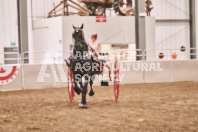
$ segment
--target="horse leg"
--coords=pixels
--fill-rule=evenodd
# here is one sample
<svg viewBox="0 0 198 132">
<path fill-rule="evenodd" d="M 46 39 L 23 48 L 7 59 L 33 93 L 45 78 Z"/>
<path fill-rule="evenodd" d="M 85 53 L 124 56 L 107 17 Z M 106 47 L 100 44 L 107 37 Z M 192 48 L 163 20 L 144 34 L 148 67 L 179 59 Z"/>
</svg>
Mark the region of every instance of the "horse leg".
<svg viewBox="0 0 198 132">
<path fill-rule="evenodd" d="M 79 96 L 82 91 L 83 90 L 78 87 L 78 83 L 76 79 L 75 81 L 75 75 L 74 78 L 74 89 L 77 94 L 78 94 Z"/>
<path fill-rule="evenodd" d="M 92 75 L 90 81 L 90 85 L 91 91 L 90 89 L 89 95 L 92 96 L 95 94 L 93 90 L 93 82 L 95 78 L 95 75 Z"/>
<path fill-rule="evenodd" d="M 87 90 L 89 79 L 89 77 L 87 76 L 85 76 L 85 86 L 83 87 L 82 94 L 82 99 L 80 104 L 78 105 L 82 108 L 87 108 L 86 99 Z"/>
<path fill-rule="evenodd" d="M 80 78 L 80 82 L 79 82 L 81 89 L 83 89 L 83 85 L 82 78 Z"/>
</svg>

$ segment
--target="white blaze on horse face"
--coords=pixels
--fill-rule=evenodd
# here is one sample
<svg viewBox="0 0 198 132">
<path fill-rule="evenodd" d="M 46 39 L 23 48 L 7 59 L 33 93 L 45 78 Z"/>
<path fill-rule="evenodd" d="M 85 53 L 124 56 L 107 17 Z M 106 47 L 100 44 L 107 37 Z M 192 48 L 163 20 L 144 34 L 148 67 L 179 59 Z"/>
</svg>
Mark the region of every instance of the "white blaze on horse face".
<svg viewBox="0 0 198 132">
<path fill-rule="evenodd" d="M 78 32 L 83 31 L 79 28 L 76 28 L 75 31 L 76 33 L 80 33 Z"/>
</svg>

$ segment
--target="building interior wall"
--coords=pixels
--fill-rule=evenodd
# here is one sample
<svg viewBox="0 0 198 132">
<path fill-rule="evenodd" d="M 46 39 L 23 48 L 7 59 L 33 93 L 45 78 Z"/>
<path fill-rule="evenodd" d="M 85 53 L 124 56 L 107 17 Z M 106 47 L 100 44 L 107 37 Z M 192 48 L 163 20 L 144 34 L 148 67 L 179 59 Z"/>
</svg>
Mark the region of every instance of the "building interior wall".
<svg viewBox="0 0 198 132">
<path fill-rule="evenodd" d="M 156 20 L 156 49 L 180 49 L 181 46 L 185 46 L 186 48 L 190 48 L 190 32 L 189 13 L 189 0 L 153 0 L 153 6 L 154 8 L 151 14 L 153 16 L 155 16 Z"/>
<path fill-rule="evenodd" d="M 198 5 L 198 1 L 196 0 L 195 3 L 196 4 L 195 7 L 196 7 L 195 10 L 195 15 L 196 23 L 195 21 L 196 25 L 195 23 L 196 31 L 196 38 L 198 38 L 198 7 L 197 9 Z M 198 40 L 196 40 L 196 48 L 198 48 Z M 197 51 L 198 51 L 198 50 L 197 49 Z"/>
<path fill-rule="evenodd" d="M 161 49 L 180 48 L 180 46 L 185 46 L 188 48 L 190 44 L 190 40 L 189 15 L 189 0 L 152 0 L 154 9 L 150 14 L 156 18 L 156 47 L 157 49 Z M 0 0 L 0 51 L 2 54 L 3 50 L 3 47 L 10 46 L 11 42 L 15 42 L 17 47 L 18 45 L 18 37 L 17 14 L 17 6 L 16 0 Z M 34 31 L 32 28 L 32 24 L 31 22 L 32 18 L 35 19 L 41 19 L 46 18 L 47 14 L 48 11 L 53 8 L 53 1 L 54 1 L 56 5 L 59 1 L 60 0 L 28 0 L 28 9 L 29 31 L 30 35 L 29 36 L 31 37 Z M 30 48 L 34 43 L 30 37 Z M 196 1 L 196 7 L 198 7 L 197 2 L 197 0 Z M 198 41 L 197 43 L 197 48 L 198 46 Z M 195 22 L 198 24 L 198 21 Z M 197 13 L 196 16 L 198 16 Z"/>
<path fill-rule="evenodd" d="M 17 10 L 17 4 L 16 0 L 0 0 L 0 53 L 4 52 L 3 51 L 3 47 L 7 47 L 11 46 L 11 42 L 17 43 L 16 44 L 17 47 L 18 45 L 18 31 Z"/>
</svg>

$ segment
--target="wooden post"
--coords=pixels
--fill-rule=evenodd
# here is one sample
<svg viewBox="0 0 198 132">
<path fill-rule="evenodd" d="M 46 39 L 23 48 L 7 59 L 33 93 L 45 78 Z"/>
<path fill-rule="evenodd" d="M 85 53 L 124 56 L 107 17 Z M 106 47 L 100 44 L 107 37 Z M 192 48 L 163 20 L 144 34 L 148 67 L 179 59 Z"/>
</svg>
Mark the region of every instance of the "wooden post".
<svg viewBox="0 0 198 132">
<path fill-rule="evenodd" d="M 66 0 L 63 0 L 63 16 L 66 16 L 65 8 L 66 6 L 65 7 Z"/>
<path fill-rule="evenodd" d="M 69 15 L 68 2 L 67 0 L 66 1 L 66 15 L 68 16 Z"/>
<path fill-rule="evenodd" d="M 53 5 L 55 14 L 56 16 L 56 11 L 55 4 L 53 1 Z"/>
<path fill-rule="evenodd" d="M 68 16 L 69 15 L 68 8 L 68 1 L 66 0 L 64 0 L 63 9 L 64 16 Z"/>
</svg>

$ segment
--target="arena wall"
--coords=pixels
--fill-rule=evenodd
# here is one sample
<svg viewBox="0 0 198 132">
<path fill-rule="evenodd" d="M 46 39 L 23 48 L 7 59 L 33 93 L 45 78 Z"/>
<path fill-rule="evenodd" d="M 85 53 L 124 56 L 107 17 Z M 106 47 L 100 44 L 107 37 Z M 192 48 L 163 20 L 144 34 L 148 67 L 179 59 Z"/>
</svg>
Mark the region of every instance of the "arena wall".
<svg viewBox="0 0 198 132">
<path fill-rule="evenodd" d="M 45 64 L 43 65 L 24 65 L 23 68 L 23 75 L 24 83 L 23 85 L 24 89 L 35 89 L 52 88 L 57 88 L 66 87 L 68 86 L 67 79 L 67 75 L 68 71 L 66 66 L 61 64 Z"/>
<path fill-rule="evenodd" d="M 156 64 L 154 65 L 160 64 L 160 68 L 164 68 L 157 71 L 152 70 L 150 71 L 141 70 L 135 71 L 131 66 L 130 71 L 124 71 L 120 70 L 120 76 L 124 75 L 124 77 L 120 83 L 121 84 L 125 84 L 148 83 L 156 83 L 169 82 L 192 81 L 198 81 L 198 61 L 196 60 L 189 60 L 185 61 L 158 61 L 150 62 L 146 61 L 134 62 L 119 62 L 124 64 L 121 65 L 125 65 L 124 69 L 125 68 L 127 63 L 132 63 L 136 65 L 139 63 L 144 64 L 150 65 L 151 64 Z M 56 88 L 67 87 L 68 85 L 67 78 L 68 80 L 68 70 L 66 65 L 64 64 L 40 64 L 36 65 L 23 65 L 19 71 L 16 78 L 10 83 L 6 85 L 0 85 L 0 91 L 18 90 L 25 89 L 37 89 L 52 88 Z M 98 82 L 98 76 L 96 76 L 96 77 L 97 82 L 93 85 L 98 86 L 100 85 L 101 77 L 100 78 Z M 104 79 L 104 80 L 108 80 L 107 75 Z M 108 84 L 113 85 L 113 81 Z M 112 78 L 113 80 L 113 76 L 112 74 Z M 10 66 L 5 66 L 8 67 Z M 112 73 L 113 75 L 113 70 Z"/>
<path fill-rule="evenodd" d="M 132 66 L 130 67 L 130 71 L 124 71 L 120 70 L 120 75 L 124 74 L 124 78 L 123 79 L 120 83 L 121 84 L 127 84 L 140 83 L 144 83 L 144 72 L 140 71 L 142 70 L 134 71 L 134 70 Z M 121 62 L 125 67 L 123 68 L 127 68 L 126 65 L 127 63 L 131 63 L 129 62 Z M 137 63 L 142 63 L 140 62 L 133 62 L 133 65 L 137 65 Z"/>
<path fill-rule="evenodd" d="M 119 17 L 106 17 L 106 22 L 96 22 L 96 17 L 94 16 L 74 17 L 76 16 L 65 16 L 63 17 L 58 17 L 33 21 L 33 25 L 34 31 L 33 38 L 34 46 L 30 48 L 29 52 L 36 51 L 64 51 L 64 57 L 69 58 L 70 54 L 71 45 L 73 45 L 73 41 L 72 34 L 74 30 L 73 25 L 77 27 L 82 26 L 80 25 L 84 24 L 84 28 L 83 29 L 85 36 L 86 41 L 89 43 L 91 40 L 91 35 L 97 33 L 98 35 L 98 41 L 102 44 L 134 44 L 135 42 L 135 17 L 131 16 Z M 35 62 L 33 61 L 31 60 L 31 62 Z"/>
<path fill-rule="evenodd" d="M 191 60 L 187 61 L 173 61 L 172 64 L 172 82 L 188 81 L 198 81 L 198 61 L 194 60 Z"/>
<path fill-rule="evenodd" d="M 143 71 L 144 73 L 144 82 L 147 83 L 151 83 L 166 82 L 172 82 L 172 62 L 170 61 L 162 61 L 164 62 L 160 62 L 160 67 L 163 68 L 163 71 Z M 154 63 L 156 66 L 158 62 L 148 62 L 148 66 L 149 65 L 152 63 Z"/>
</svg>

